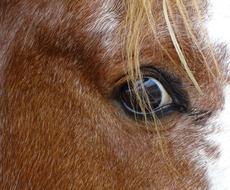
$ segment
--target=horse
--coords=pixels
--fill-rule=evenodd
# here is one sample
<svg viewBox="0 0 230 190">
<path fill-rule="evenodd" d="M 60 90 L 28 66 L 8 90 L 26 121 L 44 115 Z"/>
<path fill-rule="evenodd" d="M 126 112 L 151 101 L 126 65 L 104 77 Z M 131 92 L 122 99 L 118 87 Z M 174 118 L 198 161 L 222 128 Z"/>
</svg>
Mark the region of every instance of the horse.
<svg viewBox="0 0 230 190">
<path fill-rule="evenodd" d="M 37 190 L 42 189 L 53 190 L 87 189 L 142 190 L 152 189 L 171 190 L 230 190 L 230 161 L 230 127 L 229 122 L 230 106 L 229 59 L 230 5 L 227 0 L 112 0 L 0 0 L 0 190 Z"/>
</svg>

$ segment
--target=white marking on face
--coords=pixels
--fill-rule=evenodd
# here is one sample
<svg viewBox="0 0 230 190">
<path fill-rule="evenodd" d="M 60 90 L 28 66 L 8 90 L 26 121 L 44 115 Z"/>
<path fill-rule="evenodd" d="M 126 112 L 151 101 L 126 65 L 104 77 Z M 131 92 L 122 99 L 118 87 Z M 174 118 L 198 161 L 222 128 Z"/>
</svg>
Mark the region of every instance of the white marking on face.
<svg viewBox="0 0 230 190">
<path fill-rule="evenodd" d="M 207 27 L 210 39 L 214 41 L 224 42 L 230 45 L 230 1 L 228 0 L 209 0 L 209 11 L 210 19 L 208 20 Z"/>
<path fill-rule="evenodd" d="M 211 190 L 230 190 L 230 85 L 227 85 L 224 90 L 225 101 L 223 109 L 216 117 L 213 121 L 211 125 L 216 128 L 216 132 L 210 135 L 207 140 L 213 145 L 217 145 L 217 146 L 219 153 L 219 157 L 216 159 L 212 159 L 208 158 L 206 159 L 207 167 L 207 175 L 209 183 L 210 189 Z"/>
<path fill-rule="evenodd" d="M 102 2 L 100 7 L 94 12 L 96 13 L 91 16 L 94 18 L 95 18 L 91 24 L 88 28 L 89 32 L 93 34 L 100 35 L 102 35 L 102 45 L 108 50 L 112 49 L 113 44 L 114 42 L 113 38 L 113 34 L 118 25 L 118 21 L 117 16 L 114 10 L 114 6 L 116 1 L 112 0 L 108 0 Z"/>
</svg>

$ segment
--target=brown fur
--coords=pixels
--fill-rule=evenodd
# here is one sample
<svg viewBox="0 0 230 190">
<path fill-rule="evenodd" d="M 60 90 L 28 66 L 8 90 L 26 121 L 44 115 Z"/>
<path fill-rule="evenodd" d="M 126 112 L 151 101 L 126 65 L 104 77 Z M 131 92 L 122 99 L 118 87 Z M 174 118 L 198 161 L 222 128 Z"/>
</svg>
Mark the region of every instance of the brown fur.
<svg viewBox="0 0 230 190">
<path fill-rule="evenodd" d="M 199 124 L 204 124 L 210 113 L 201 118 L 184 114 L 178 114 L 161 120 L 166 129 L 160 134 L 164 140 L 165 152 L 166 157 L 162 156 L 162 152 L 159 146 L 159 137 L 152 129 L 151 123 L 146 125 L 142 122 L 137 122 L 127 116 L 113 99 L 113 89 L 127 79 L 118 80 L 127 74 L 125 62 L 123 58 L 123 41 L 125 34 L 125 7 L 119 0 L 113 10 L 119 15 L 120 25 L 114 33 L 113 53 L 109 53 L 101 44 L 101 37 L 106 34 L 86 32 L 87 26 L 93 25 L 94 20 L 92 14 L 100 7 L 100 1 L 28 0 L 0 0 L 0 63 L 1 67 L 0 112 L 0 174 L 1 178 L 0 189 L 5 190 L 16 189 L 20 190 L 33 189 L 162 189 L 170 190 L 187 189 L 207 189 L 207 184 L 204 174 L 204 168 L 196 168 L 196 163 L 191 158 L 192 150 L 204 145 L 202 133 L 203 129 Z M 183 82 L 184 87 L 188 90 L 192 108 L 199 111 L 208 110 L 212 114 L 222 106 L 222 98 L 218 87 L 222 85 L 222 81 L 217 81 L 208 74 L 199 54 L 192 46 L 178 15 L 178 29 L 181 33 L 179 41 L 188 59 L 190 67 L 205 94 L 200 96 L 181 68 L 180 64 L 172 64 L 164 52 L 160 49 L 148 30 L 143 28 L 145 36 L 141 49 L 141 65 L 154 65 L 178 76 Z M 160 0 L 154 0 L 156 12 L 154 16 L 158 23 L 158 38 L 174 59 L 178 63 L 178 59 L 166 27 L 162 11 L 162 4 Z M 216 50 L 217 58 L 220 63 L 224 61 L 225 55 L 217 54 L 221 48 L 224 53 L 224 47 L 220 47 Z M 172 163 L 180 174 L 176 175 L 166 163 Z M 216 153 L 215 147 L 207 147 L 207 155 Z M 204 49 L 205 57 L 212 62 L 209 52 Z"/>
</svg>

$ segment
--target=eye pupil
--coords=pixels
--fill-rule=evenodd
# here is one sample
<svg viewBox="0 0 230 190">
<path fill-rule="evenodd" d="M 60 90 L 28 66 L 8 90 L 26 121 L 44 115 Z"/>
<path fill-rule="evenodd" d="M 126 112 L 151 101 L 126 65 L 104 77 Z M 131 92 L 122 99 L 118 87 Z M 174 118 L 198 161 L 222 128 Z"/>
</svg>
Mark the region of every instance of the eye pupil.
<svg viewBox="0 0 230 190">
<path fill-rule="evenodd" d="M 143 81 L 138 80 L 135 85 L 136 85 L 136 89 L 138 94 L 142 100 L 143 101 L 147 103 L 147 101 L 145 101 L 145 100 L 147 97 L 151 107 L 151 109 L 155 109 L 160 106 L 162 99 L 162 93 L 160 88 L 159 85 L 155 79 L 149 77 L 145 77 L 144 79 L 143 77 Z M 143 111 L 140 107 L 139 102 L 136 95 L 134 88 L 133 88 L 127 84 L 122 88 L 121 93 L 121 99 L 124 106 L 130 111 L 140 113 Z M 147 109 L 146 111 L 148 114 L 149 110 L 146 108 Z"/>
<path fill-rule="evenodd" d="M 156 107 L 160 106 L 162 99 L 162 94 L 161 90 L 159 86 L 154 79 L 150 78 L 145 78 L 144 80 L 144 84 L 145 90 L 150 102 L 152 108 L 158 108 Z"/>
</svg>

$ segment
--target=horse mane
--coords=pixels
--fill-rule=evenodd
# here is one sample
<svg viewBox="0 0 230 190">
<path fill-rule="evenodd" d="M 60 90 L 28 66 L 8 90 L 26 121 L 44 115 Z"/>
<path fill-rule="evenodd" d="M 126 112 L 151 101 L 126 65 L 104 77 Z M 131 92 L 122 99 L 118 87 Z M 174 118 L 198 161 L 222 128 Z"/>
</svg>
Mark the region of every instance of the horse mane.
<svg viewBox="0 0 230 190">
<path fill-rule="evenodd" d="M 203 60 L 207 67 L 210 73 L 210 67 L 207 62 L 208 61 L 203 52 L 201 45 L 199 45 L 203 42 L 199 42 L 199 36 L 196 36 L 196 30 L 197 28 L 201 29 L 204 34 L 205 40 L 209 42 L 208 50 L 212 53 L 212 58 L 214 61 L 216 67 L 216 71 L 218 74 L 218 66 L 217 61 L 213 52 L 213 48 L 210 44 L 210 40 L 207 34 L 207 32 L 203 24 L 207 18 L 207 14 L 205 11 L 208 5 L 206 1 L 192 0 L 189 5 L 185 5 L 182 0 L 175 0 L 173 1 L 163 0 L 162 3 L 163 14 L 164 18 L 162 16 L 161 21 L 166 23 L 168 32 L 179 59 L 182 66 L 193 83 L 199 92 L 202 93 L 202 91 L 189 66 L 186 55 L 184 54 L 183 50 L 180 45 L 180 35 L 187 35 L 190 39 L 194 46 L 202 56 Z M 127 26 L 128 30 L 126 50 L 127 58 L 128 65 L 131 77 L 135 76 L 140 78 L 140 74 L 139 70 L 140 66 L 139 60 L 140 56 L 140 47 L 143 40 L 140 38 L 144 36 L 142 30 L 143 26 L 148 27 L 149 31 L 153 34 L 155 40 L 157 41 L 161 48 L 167 55 L 170 59 L 173 64 L 175 61 L 167 50 L 163 43 L 157 39 L 158 24 L 153 15 L 154 5 L 151 0 L 139 0 L 135 1 L 129 0 L 125 0 L 126 5 L 127 9 Z M 184 30 L 180 33 L 177 29 L 176 17 L 182 17 Z M 191 11 L 197 16 L 198 20 L 190 16 Z"/>
</svg>

